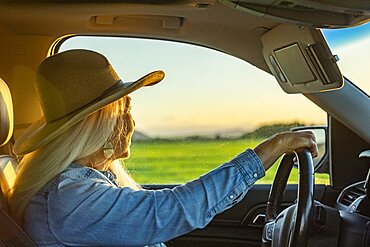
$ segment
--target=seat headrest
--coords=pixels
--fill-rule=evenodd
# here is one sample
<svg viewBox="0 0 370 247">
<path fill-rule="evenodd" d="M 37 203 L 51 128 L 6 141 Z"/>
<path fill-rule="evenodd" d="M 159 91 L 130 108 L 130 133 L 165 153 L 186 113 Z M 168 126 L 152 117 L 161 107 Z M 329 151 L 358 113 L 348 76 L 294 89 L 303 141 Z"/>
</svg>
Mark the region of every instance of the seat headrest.
<svg viewBox="0 0 370 247">
<path fill-rule="evenodd" d="M 9 88 L 5 82 L 0 78 L 0 146 L 4 145 L 8 142 L 11 137 L 13 133 L 14 120 L 13 113 L 13 107 L 11 94 Z"/>
</svg>

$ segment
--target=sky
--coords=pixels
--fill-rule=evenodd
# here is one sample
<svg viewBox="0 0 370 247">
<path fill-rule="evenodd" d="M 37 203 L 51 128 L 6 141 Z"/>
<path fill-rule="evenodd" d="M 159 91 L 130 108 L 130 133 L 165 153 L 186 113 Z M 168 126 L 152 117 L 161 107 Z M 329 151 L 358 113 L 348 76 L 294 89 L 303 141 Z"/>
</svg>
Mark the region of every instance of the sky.
<svg viewBox="0 0 370 247">
<path fill-rule="evenodd" d="M 369 78 L 370 72 L 369 70 L 370 66 L 370 22 L 364 25 L 345 29 L 335 30 L 323 30 L 323 33 L 331 49 L 333 54 L 337 54 L 339 57 L 338 65 L 343 75 L 353 82 L 369 95 L 370 95 L 370 82 Z"/>
<path fill-rule="evenodd" d="M 365 38 L 370 36 L 370 23 L 366 24 L 349 28 L 337 29 L 324 29 L 323 32 L 326 39 L 332 49 L 335 48 L 342 47 L 340 46 L 345 46 L 352 41 L 357 40 L 361 40 Z"/>
<path fill-rule="evenodd" d="M 67 40 L 62 46 L 61 50 L 80 48 L 95 50 L 106 55 L 121 78 L 125 81 L 133 81 L 154 70 L 160 69 L 166 71 L 166 77 L 161 83 L 150 88 L 143 88 L 131 94 L 133 107 L 132 112 L 135 119 L 137 129 L 153 137 L 166 137 L 196 135 L 211 135 L 216 134 L 235 135 L 252 130 L 263 124 L 298 121 L 309 125 L 326 123 L 326 113 L 301 95 L 289 95 L 283 92 L 274 77 L 237 58 L 206 48 L 173 42 L 124 38 L 98 38 L 80 37 Z M 338 64 L 343 74 L 363 89 L 366 93 L 370 94 L 369 70 L 370 66 L 369 58 L 370 52 L 370 23 L 362 26 L 349 29 L 333 30 L 322 30 L 334 54 L 340 57 Z"/>
</svg>

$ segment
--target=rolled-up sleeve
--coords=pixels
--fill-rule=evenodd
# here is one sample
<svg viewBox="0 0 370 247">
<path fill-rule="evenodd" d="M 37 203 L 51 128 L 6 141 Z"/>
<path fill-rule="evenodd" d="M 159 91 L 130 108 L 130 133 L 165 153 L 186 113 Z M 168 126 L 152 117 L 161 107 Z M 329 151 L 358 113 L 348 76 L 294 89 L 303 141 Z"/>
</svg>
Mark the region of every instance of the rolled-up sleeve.
<svg viewBox="0 0 370 247">
<path fill-rule="evenodd" d="M 211 221 L 214 216 L 222 212 L 241 200 L 256 180 L 264 176 L 265 172 L 260 160 L 253 150 L 249 149 L 233 159 L 197 179 L 171 189 L 153 190 L 143 190 L 135 191 L 129 188 L 121 188 L 111 185 L 105 180 L 96 178 L 64 179 L 50 195 L 47 201 L 49 226 L 55 238 L 65 245 L 80 243 L 85 245 L 124 246 L 140 246 L 164 242 L 198 228 L 203 228 Z"/>
</svg>

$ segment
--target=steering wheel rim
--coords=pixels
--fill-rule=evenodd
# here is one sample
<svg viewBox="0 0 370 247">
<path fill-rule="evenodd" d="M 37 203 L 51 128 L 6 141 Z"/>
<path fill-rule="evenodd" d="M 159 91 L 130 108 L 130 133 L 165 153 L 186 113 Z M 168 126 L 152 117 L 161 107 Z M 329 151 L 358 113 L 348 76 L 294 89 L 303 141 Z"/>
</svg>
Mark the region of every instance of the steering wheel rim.
<svg viewBox="0 0 370 247">
<path fill-rule="evenodd" d="M 297 157 L 298 163 L 299 174 L 297 198 L 297 202 L 295 211 L 293 227 L 287 232 L 288 246 L 292 247 L 299 246 L 303 247 L 307 246 L 309 231 L 313 222 L 314 208 L 314 170 L 312 158 L 310 151 L 307 149 L 296 151 L 296 152 L 285 154 L 280 163 L 271 188 L 267 204 L 263 241 L 263 246 L 271 246 L 271 242 L 265 236 L 269 230 L 271 234 L 271 226 L 274 226 L 274 223 L 278 216 L 279 209 L 280 209 L 284 191 L 288 180 L 288 178 L 293 166 L 293 157 Z M 278 246 L 275 243 L 274 246 Z"/>
</svg>

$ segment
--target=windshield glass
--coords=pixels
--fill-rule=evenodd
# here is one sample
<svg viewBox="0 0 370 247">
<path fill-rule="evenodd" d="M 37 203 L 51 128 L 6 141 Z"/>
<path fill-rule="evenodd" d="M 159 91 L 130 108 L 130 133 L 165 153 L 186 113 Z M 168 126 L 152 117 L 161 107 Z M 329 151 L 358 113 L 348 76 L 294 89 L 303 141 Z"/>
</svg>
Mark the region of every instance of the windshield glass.
<svg viewBox="0 0 370 247">
<path fill-rule="evenodd" d="M 369 23 L 354 27 L 342 29 L 322 29 L 323 33 L 333 53 L 339 56 L 338 65 L 343 75 L 363 90 L 368 95 L 370 95 L 370 86 L 369 75 L 370 61 L 369 57 L 370 37 L 370 21 Z"/>
</svg>

